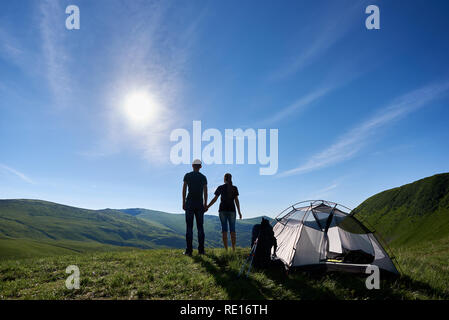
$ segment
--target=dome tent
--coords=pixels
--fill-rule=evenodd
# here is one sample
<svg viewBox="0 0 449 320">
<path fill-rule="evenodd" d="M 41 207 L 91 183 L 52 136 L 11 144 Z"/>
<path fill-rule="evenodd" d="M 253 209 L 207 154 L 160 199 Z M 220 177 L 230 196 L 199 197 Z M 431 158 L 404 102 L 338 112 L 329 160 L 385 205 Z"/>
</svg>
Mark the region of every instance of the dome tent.
<svg viewBox="0 0 449 320">
<path fill-rule="evenodd" d="M 350 209 L 336 203 L 322 200 L 310 200 L 297 203 L 286 209 L 275 218 L 276 223 L 273 229 L 277 242 L 276 256 L 284 263 L 287 268 L 297 268 L 307 270 L 346 271 L 360 273 L 364 273 L 367 267 L 371 265 L 378 266 L 380 270 L 399 275 L 397 268 L 372 231 L 371 231 L 355 218 Z"/>
</svg>

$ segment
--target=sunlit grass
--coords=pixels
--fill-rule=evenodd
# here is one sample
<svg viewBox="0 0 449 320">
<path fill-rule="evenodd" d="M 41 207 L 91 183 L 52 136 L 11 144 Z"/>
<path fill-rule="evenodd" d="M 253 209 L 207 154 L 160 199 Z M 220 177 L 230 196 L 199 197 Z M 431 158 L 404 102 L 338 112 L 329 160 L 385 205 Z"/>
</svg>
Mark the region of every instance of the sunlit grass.
<svg viewBox="0 0 449 320">
<path fill-rule="evenodd" d="M 434 249 L 425 256 L 420 248 L 396 250 L 405 275 L 399 279 L 381 279 L 381 290 L 368 290 L 365 286 L 365 277 L 341 273 L 331 274 L 310 274 L 297 272 L 288 275 L 280 269 L 268 270 L 254 270 L 249 277 L 237 277 L 242 263 L 246 257 L 248 250 L 239 248 L 236 254 L 227 253 L 222 249 L 210 249 L 204 257 L 196 255 L 189 257 L 182 255 L 182 250 L 165 249 L 157 250 L 140 250 L 117 252 L 101 252 L 7 261 L 0 262 L 0 299 L 206 299 L 449 299 L 448 287 L 449 277 L 447 265 L 448 251 L 443 248 L 446 243 L 434 243 Z M 80 290 L 67 290 L 64 282 L 68 276 L 65 272 L 67 265 L 77 265 L 80 270 Z"/>
</svg>

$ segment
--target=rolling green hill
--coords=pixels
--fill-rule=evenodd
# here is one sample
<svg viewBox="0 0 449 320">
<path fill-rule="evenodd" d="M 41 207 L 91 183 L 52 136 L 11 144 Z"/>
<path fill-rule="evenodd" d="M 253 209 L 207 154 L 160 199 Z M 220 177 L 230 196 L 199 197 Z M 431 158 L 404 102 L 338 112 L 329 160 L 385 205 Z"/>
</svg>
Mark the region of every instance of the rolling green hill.
<svg viewBox="0 0 449 320">
<path fill-rule="evenodd" d="M 355 215 L 381 232 L 395 248 L 394 252 L 402 272 L 400 278 L 381 278 L 380 290 L 368 290 L 365 285 L 365 278 L 343 273 L 331 273 L 319 275 L 298 272 L 287 275 L 279 270 L 253 270 L 249 278 L 236 277 L 249 250 L 238 248 L 235 254 L 225 253 L 223 249 L 208 249 L 206 256 L 185 257 L 179 249 L 142 250 L 141 248 L 163 247 L 175 238 L 184 247 L 185 216 L 146 209 L 98 210 L 85 210 L 37 200 L 0 200 L 0 299 L 289 299 L 449 299 L 449 269 L 449 174 L 445 173 L 426 178 L 401 187 L 385 191 L 371 197 L 354 210 Z M 208 246 L 221 246 L 219 221 L 217 216 L 205 215 L 205 227 Z M 65 289 L 65 267 L 74 264 L 80 267 L 81 274 L 80 290 Z M 238 221 L 237 228 L 239 243 L 247 247 L 252 227 L 260 218 Z"/>
<path fill-rule="evenodd" d="M 113 250 L 127 247 L 148 248 L 185 248 L 185 217 L 181 214 L 171 214 L 163 212 L 145 209 L 130 209 L 116 210 L 112 209 L 92 210 L 78 208 L 40 200 L 32 200 L 21 199 L 17 200 L 0 200 L 0 258 L 43 256 L 56 254 L 79 253 L 93 251 Z M 206 247 L 222 247 L 220 222 L 217 216 L 205 215 Z M 240 246 L 249 246 L 252 226 L 260 222 L 260 218 L 239 220 L 236 227 L 238 235 L 236 243 Z"/>
<path fill-rule="evenodd" d="M 379 193 L 367 199 L 354 210 L 356 217 L 372 226 L 381 233 L 386 240 L 394 246 L 409 246 L 422 244 L 423 242 L 443 239 L 449 237 L 449 173 L 443 173 L 422 179 L 406 185 Z"/>
<path fill-rule="evenodd" d="M 0 200 L 0 234 L 3 238 L 32 240 L 43 242 L 57 246 L 59 241 L 65 241 L 69 243 L 92 242 L 98 244 L 144 248 L 150 248 L 165 247 L 169 244 L 174 247 L 180 247 L 185 244 L 183 237 L 164 227 L 153 224 L 149 221 L 145 221 L 119 211 L 110 209 L 102 210 L 87 210 L 39 200 Z"/>
<path fill-rule="evenodd" d="M 14 238 L 0 237 L 0 260 L 17 259 L 47 257 L 57 255 L 76 255 L 93 252 L 110 251 L 117 251 L 134 249 L 133 247 L 115 246 L 92 241 L 79 241 L 57 240 L 41 240 L 19 239 Z"/>
<path fill-rule="evenodd" d="M 172 214 L 164 212 L 152 210 L 136 208 L 131 209 L 120 209 L 119 211 L 129 214 L 137 218 L 139 218 L 158 226 L 166 228 L 178 234 L 183 235 L 185 234 L 185 216 L 182 214 Z M 205 214 L 204 219 L 204 225 L 206 236 L 206 245 L 210 247 L 222 247 L 221 232 L 221 224 L 217 215 Z M 236 222 L 237 245 L 244 247 L 249 246 L 251 239 L 251 231 L 253 226 L 261 221 L 261 217 L 245 219 L 240 220 L 238 218 Z M 271 218 L 265 217 L 265 218 L 269 219 Z"/>
</svg>

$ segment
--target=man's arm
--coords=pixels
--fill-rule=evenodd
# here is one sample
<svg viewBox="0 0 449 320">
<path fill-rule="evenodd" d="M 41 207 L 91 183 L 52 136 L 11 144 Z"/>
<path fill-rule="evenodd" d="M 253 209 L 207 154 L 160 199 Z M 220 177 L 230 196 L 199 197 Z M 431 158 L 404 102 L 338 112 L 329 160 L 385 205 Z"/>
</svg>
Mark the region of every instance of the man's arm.
<svg viewBox="0 0 449 320">
<path fill-rule="evenodd" d="M 204 203 L 204 208 L 206 212 L 208 209 L 207 205 L 208 195 L 208 191 L 207 184 L 206 184 L 203 189 Z"/>
<path fill-rule="evenodd" d="M 184 180 L 182 192 L 182 206 L 183 210 L 186 210 L 185 202 L 186 198 L 186 194 L 187 184 Z"/>
</svg>

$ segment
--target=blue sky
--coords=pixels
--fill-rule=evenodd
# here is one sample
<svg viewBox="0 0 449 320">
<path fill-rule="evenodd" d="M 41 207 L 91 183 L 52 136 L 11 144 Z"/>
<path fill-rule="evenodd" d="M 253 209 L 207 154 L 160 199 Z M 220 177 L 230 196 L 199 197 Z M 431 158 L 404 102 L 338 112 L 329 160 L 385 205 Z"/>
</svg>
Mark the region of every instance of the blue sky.
<svg viewBox="0 0 449 320">
<path fill-rule="evenodd" d="M 2 1 L 0 7 L 0 198 L 37 198 L 87 208 L 112 208 L 141 207 L 181 213 L 182 176 L 190 169 L 188 165 L 173 165 L 169 160 L 170 132 L 178 127 L 192 131 L 192 121 L 201 120 L 203 129 L 270 128 L 279 130 L 279 166 L 277 174 L 270 176 L 259 175 L 259 165 L 208 165 L 201 170 L 208 177 L 210 194 L 220 184 L 224 173 L 231 172 L 239 191 L 244 216 L 275 215 L 294 202 L 322 197 L 353 208 L 375 193 L 431 175 L 449 171 L 449 30 L 449 3 L 444 1 L 169 1 Z M 124 108 L 133 94 L 144 95 L 151 112 L 130 116 Z M 367 30 L 365 9 L 370 3 L 380 7 L 380 30 Z M 72 3 L 80 8 L 80 30 L 67 30 L 65 7 Z M 149 122 L 141 123 L 141 116 L 151 118 Z M 217 205 L 208 212 L 216 215 Z"/>
</svg>

